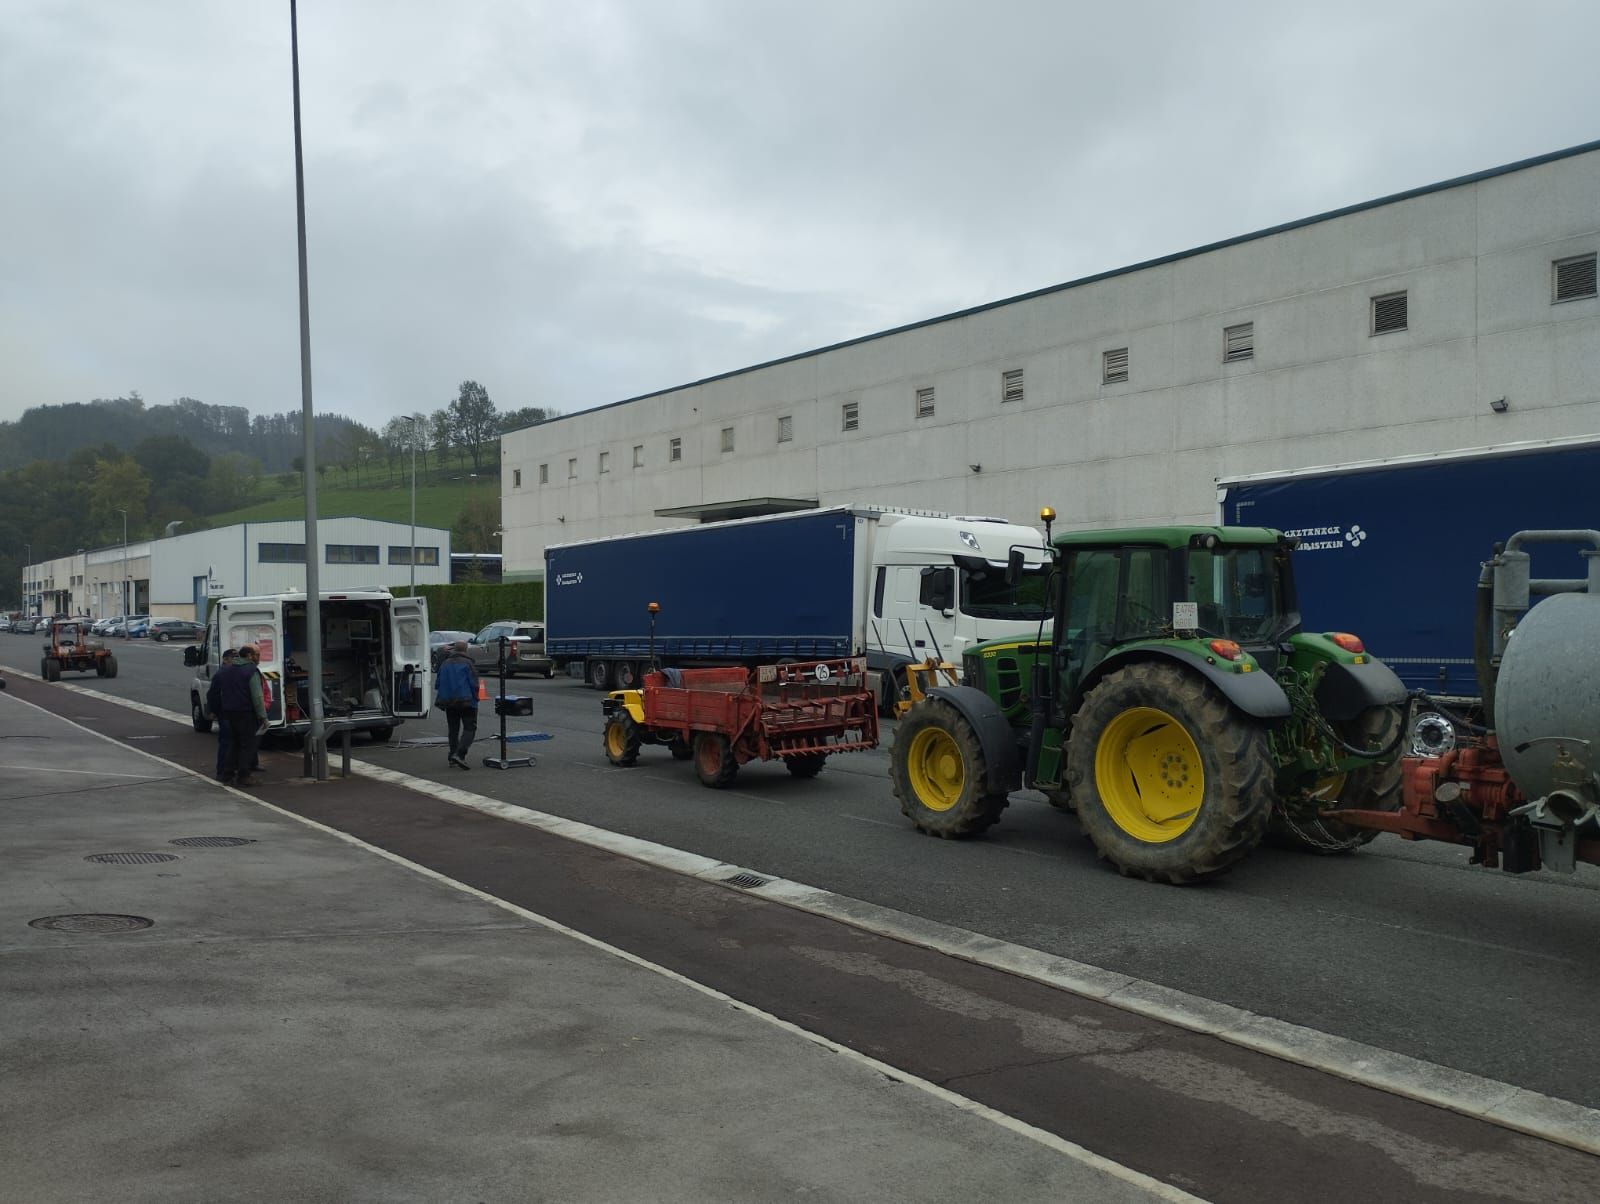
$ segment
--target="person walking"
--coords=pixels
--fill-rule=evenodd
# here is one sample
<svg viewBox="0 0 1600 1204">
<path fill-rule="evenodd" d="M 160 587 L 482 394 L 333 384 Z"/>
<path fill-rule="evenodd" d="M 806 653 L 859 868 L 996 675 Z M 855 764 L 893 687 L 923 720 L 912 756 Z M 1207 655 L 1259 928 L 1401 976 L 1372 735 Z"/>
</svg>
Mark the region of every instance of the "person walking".
<svg viewBox="0 0 1600 1204">
<path fill-rule="evenodd" d="M 445 710 L 447 726 L 448 764 L 464 770 L 471 768 L 466 759 L 476 735 L 479 678 L 475 665 L 467 654 L 467 641 L 455 640 L 451 654 L 439 666 L 435 691 L 436 698 Z"/>
<path fill-rule="evenodd" d="M 220 777 L 223 782 L 243 787 L 255 785 L 249 774 L 255 763 L 259 731 L 266 717 L 260 677 L 254 666 L 255 646 L 246 643 L 237 650 L 235 663 L 220 670 L 217 676 L 220 682 L 218 690 L 221 719 L 229 726 L 229 745 Z"/>
<path fill-rule="evenodd" d="M 234 666 L 236 655 L 235 649 L 229 648 L 222 652 L 219 667 L 212 677 L 206 697 L 206 710 L 217 724 L 218 738 L 215 776 L 219 781 L 224 780 L 224 767 L 230 743 L 230 725 L 222 718 L 221 705 L 221 682 L 223 670 Z"/>
</svg>

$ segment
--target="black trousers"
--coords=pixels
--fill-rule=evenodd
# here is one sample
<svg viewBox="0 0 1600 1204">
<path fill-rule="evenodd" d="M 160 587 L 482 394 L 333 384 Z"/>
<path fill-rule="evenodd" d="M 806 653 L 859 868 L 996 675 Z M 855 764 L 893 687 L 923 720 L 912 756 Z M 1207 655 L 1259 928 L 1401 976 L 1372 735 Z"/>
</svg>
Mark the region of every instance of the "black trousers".
<svg viewBox="0 0 1600 1204">
<path fill-rule="evenodd" d="M 256 763 L 258 747 L 258 721 L 253 711 L 224 711 L 221 717 L 228 729 L 229 739 L 221 773 L 224 781 L 248 775 Z"/>
<path fill-rule="evenodd" d="M 477 707 L 446 707 L 446 712 L 448 750 L 450 754 L 465 760 L 476 735 L 477 721 Z"/>
</svg>

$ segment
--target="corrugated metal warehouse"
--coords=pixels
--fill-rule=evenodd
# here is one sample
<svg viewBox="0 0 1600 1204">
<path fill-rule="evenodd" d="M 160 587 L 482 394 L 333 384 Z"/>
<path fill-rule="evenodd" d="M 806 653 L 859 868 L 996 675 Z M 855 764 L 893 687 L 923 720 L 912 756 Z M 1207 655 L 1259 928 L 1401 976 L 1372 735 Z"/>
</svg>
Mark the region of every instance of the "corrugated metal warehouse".
<svg viewBox="0 0 1600 1204">
<path fill-rule="evenodd" d="M 1600 141 L 811 352 L 567 416 L 502 438 L 505 577 L 539 577 L 546 544 L 812 505 L 856 501 L 995 515 L 1032 523 L 1041 504 L 1056 506 L 1064 528 L 1216 519 L 1216 477 L 1600 432 L 1600 308 L 1594 277 L 1600 234 Z"/>
</svg>

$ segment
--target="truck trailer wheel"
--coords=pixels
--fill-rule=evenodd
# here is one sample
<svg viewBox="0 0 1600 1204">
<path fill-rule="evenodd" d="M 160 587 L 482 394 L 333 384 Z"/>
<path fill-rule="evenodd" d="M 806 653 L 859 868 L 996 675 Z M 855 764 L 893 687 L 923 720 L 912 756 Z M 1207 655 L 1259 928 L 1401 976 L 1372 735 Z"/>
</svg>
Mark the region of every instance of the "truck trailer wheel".
<svg viewBox="0 0 1600 1204">
<path fill-rule="evenodd" d="M 1401 804 L 1402 768 L 1399 749 L 1393 749 L 1385 761 L 1375 761 L 1368 766 L 1323 780 L 1314 786 L 1310 796 L 1328 810 L 1351 809 L 1397 811 Z M 1350 827 L 1331 819 L 1291 817 L 1281 806 L 1275 813 L 1270 831 L 1274 842 L 1326 855 L 1349 853 L 1377 838 L 1378 831 Z M 1341 739 L 1358 748 L 1387 748 L 1404 726 L 1404 712 L 1398 707 L 1379 706 L 1368 708 L 1350 722 L 1331 724 Z"/>
<path fill-rule="evenodd" d="M 696 772 L 702 784 L 714 788 L 723 788 L 731 783 L 737 772 L 737 762 L 727 737 L 716 733 L 702 732 L 696 735 L 693 748 Z"/>
<path fill-rule="evenodd" d="M 1111 673 L 1090 692 L 1074 718 L 1068 745 L 1068 782 L 1082 826 L 1100 854 L 1125 874 L 1180 885 L 1218 874 L 1249 853 L 1262 839 L 1272 812 L 1274 772 L 1265 727 L 1233 708 L 1215 687 L 1177 665 L 1142 661 Z"/>
<path fill-rule="evenodd" d="M 191 697 L 191 718 L 193 729 L 199 733 L 210 733 L 214 722 L 206 714 L 204 708 L 197 695 L 192 692 Z"/>
<path fill-rule="evenodd" d="M 625 767 L 636 764 L 642 744 L 642 733 L 638 724 L 624 711 L 609 717 L 604 730 L 603 742 L 606 755 L 613 765 Z"/>
<path fill-rule="evenodd" d="M 827 753 L 810 753 L 785 758 L 785 764 L 790 774 L 797 779 L 814 779 L 822 770 L 827 759 Z"/>
<path fill-rule="evenodd" d="M 618 661 L 613 665 L 612 674 L 616 689 L 633 689 L 637 687 L 637 670 L 633 661 Z"/>
<path fill-rule="evenodd" d="M 964 837 L 980 833 L 995 823 L 1009 801 L 1006 791 L 990 791 L 987 762 L 978 735 L 964 715 L 949 704 L 937 699 L 926 699 L 915 705 L 898 725 L 891 753 L 891 778 L 903 812 L 920 831 L 945 838 Z"/>
<path fill-rule="evenodd" d="M 608 689 L 610 685 L 610 667 L 607 661 L 596 659 L 592 659 L 586 662 L 585 669 L 586 680 L 592 688 L 604 690 Z"/>
</svg>

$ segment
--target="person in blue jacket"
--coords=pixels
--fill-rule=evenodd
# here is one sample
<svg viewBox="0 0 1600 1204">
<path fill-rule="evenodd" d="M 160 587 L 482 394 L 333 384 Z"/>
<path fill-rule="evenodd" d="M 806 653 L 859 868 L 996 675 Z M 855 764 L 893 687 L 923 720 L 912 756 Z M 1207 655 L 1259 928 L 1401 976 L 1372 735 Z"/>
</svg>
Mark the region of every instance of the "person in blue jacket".
<svg viewBox="0 0 1600 1204">
<path fill-rule="evenodd" d="M 222 680 L 221 669 L 233 666 L 236 654 L 234 648 L 228 648 L 221 653 L 220 664 L 210 683 L 206 703 L 206 709 L 216 723 L 218 732 L 216 771 L 215 777 L 219 780 L 223 780 L 224 767 L 230 742 L 230 727 L 221 717 L 221 692 Z"/>
<path fill-rule="evenodd" d="M 466 653 L 466 640 L 456 640 L 451 654 L 441 664 L 437 674 L 435 692 L 436 699 L 445 710 L 447 725 L 448 764 L 464 770 L 471 768 L 466 759 L 476 735 L 479 677 L 475 666 Z"/>
</svg>

